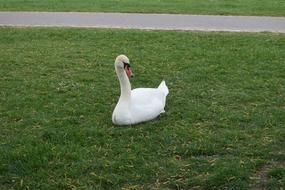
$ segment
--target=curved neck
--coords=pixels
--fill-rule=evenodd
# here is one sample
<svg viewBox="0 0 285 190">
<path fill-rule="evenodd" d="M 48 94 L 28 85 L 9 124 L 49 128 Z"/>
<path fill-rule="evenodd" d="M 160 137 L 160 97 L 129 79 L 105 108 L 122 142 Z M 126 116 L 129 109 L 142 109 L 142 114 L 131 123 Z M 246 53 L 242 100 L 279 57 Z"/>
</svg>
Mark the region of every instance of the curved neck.
<svg viewBox="0 0 285 190">
<path fill-rule="evenodd" d="M 125 71 L 123 70 L 125 69 L 115 67 L 116 71 L 120 84 L 121 93 L 119 101 L 128 100 L 130 100 L 131 96 L 131 85 Z"/>
</svg>

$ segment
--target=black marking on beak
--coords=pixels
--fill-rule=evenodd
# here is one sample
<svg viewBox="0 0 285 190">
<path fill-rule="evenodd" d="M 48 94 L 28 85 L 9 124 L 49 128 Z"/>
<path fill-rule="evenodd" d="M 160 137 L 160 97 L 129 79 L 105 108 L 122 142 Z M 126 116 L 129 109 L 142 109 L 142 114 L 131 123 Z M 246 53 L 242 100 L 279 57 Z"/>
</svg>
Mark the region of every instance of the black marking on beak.
<svg viewBox="0 0 285 190">
<path fill-rule="evenodd" d="M 125 69 L 126 67 L 129 68 L 131 67 L 129 63 L 123 62 L 124 66 Z"/>
</svg>

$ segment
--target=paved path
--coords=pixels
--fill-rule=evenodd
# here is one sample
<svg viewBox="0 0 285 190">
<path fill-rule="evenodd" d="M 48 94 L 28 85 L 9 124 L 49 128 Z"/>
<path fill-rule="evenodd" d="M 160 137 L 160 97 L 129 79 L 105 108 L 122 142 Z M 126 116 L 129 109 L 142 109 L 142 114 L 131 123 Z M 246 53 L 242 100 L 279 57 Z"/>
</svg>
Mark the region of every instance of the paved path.
<svg viewBox="0 0 285 190">
<path fill-rule="evenodd" d="M 149 29 L 172 30 L 189 30 L 212 31 L 225 31 L 260 32 L 264 31 L 285 33 L 285 17 L 266 17 L 244 16 L 217 16 L 195 15 L 185 15 L 163 14 L 150 14 L 110 13 L 66 12 L 0 12 L 0 26 L 48 26 L 71 27 L 83 27 L 106 28 L 116 28 Z"/>
</svg>

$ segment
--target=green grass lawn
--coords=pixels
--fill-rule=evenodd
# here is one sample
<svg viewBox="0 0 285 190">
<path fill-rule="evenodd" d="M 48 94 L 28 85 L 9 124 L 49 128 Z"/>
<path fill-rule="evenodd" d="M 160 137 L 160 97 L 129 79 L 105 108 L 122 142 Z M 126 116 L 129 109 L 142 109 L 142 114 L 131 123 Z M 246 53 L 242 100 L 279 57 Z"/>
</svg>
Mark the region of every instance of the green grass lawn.
<svg viewBox="0 0 285 190">
<path fill-rule="evenodd" d="M 285 137 L 285 35 L 265 33 L 210 33 L 95 29 L 23 28 L 0 28 L 0 93 L 0 189 L 181 189 L 244 189 L 259 185 L 260 177 L 266 169 L 268 176 L 268 187 L 273 188 L 283 187 L 285 179 L 284 170 L 279 166 L 285 163 L 284 141 Z M 111 121 L 111 115 L 120 93 L 118 81 L 115 74 L 113 63 L 116 56 L 122 53 L 129 55 L 135 76 L 131 81 L 133 87 L 156 87 L 164 78 L 170 90 L 167 102 L 166 112 L 157 121 L 128 127 L 115 127 Z"/>
<path fill-rule="evenodd" d="M 285 0 L 143 0 L 145 1 L 134 0 L 64 0 L 0 0 L 0 10 L 5 11 L 20 11 L 18 10 L 27 11 L 90 11 L 113 12 L 131 12 L 154 13 L 172 13 L 195 14 L 233 15 L 262 15 L 285 16 Z"/>
</svg>

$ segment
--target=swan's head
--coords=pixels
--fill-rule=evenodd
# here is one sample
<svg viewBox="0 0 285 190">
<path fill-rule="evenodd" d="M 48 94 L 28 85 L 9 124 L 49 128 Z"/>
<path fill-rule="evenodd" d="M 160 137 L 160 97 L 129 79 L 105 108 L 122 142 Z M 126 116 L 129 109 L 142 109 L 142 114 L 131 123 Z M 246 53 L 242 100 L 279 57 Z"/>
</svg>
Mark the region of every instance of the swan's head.
<svg viewBox="0 0 285 190">
<path fill-rule="evenodd" d="M 132 77 L 133 76 L 129 60 L 127 56 L 123 55 L 119 55 L 119 57 L 118 55 L 115 61 L 115 66 L 116 70 L 124 70 L 126 73 L 128 77 Z"/>
</svg>

